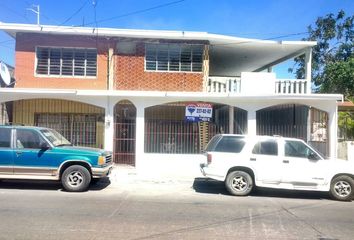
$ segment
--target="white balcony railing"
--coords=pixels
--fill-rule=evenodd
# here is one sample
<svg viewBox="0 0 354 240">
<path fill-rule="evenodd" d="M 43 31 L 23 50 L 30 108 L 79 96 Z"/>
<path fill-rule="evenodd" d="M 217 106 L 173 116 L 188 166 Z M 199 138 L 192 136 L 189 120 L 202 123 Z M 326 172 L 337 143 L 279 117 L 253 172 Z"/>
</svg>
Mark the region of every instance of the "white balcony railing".
<svg viewBox="0 0 354 240">
<path fill-rule="evenodd" d="M 277 80 L 275 83 L 275 93 L 278 94 L 306 94 L 307 92 L 307 80 Z"/>
<path fill-rule="evenodd" d="M 226 93 L 240 93 L 241 91 L 241 81 L 240 77 L 210 77 L 208 78 L 207 87 L 207 92 Z"/>
<path fill-rule="evenodd" d="M 309 85 L 309 81 L 301 79 L 276 79 L 275 74 L 261 73 L 242 73 L 240 77 L 209 77 L 207 82 L 206 91 L 216 93 L 230 93 L 255 95 L 260 94 L 310 94 Z"/>
</svg>

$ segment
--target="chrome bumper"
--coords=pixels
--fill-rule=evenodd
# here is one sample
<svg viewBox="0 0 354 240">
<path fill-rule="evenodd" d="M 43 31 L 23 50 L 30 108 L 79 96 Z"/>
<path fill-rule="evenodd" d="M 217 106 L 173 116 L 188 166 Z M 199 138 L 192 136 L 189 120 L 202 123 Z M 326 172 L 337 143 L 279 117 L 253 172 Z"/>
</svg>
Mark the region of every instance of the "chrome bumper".
<svg viewBox="0 0 354 240">
<path fill-rule="evenodd" d="M 111 164 L 104 167 L 98 168 L 93 167 L 91 170 L 92 170 L 92 177 L 95 178 L 100 178 L 108 176 L 111 172 L 113 168 L 113 165 Z"/>
</svg>

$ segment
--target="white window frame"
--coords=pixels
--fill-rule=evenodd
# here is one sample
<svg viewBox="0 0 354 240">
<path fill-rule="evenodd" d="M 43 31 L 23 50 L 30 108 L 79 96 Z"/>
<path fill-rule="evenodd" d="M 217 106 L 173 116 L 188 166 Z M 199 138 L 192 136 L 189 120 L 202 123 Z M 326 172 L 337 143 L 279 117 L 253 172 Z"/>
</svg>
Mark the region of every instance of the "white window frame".
<svg viewBox="0 0 354 240">
<path fill-rule="evenodd" d="M 203 62 L 204 56 L 203 58 L 204 52 L 204 45 L 200 44 L 188 44 L 168 43 L 162 43 L 158 44 L 152 43 L 145 43 L 145 47 L 144 66 L 144 71 L 147 72 L 161 72 L 182 73 L 195 73 L 193 74 L 203 73 L 203 69 L 204 65 Z M 191 54 L 190 71 L 182 71 L 181 68 L 181 59 L 182 47 L 184 46 L 200 46 L 202 51 L 201 54 L 202 52 L 201 70 L 199 71 L 193 71 L 193 48 L 191 48 Z M 168 53 L 167 70 L 158 70 L 158 58 L 157 60 L 158 47 L 163 45 L 167 45 L 168 47 Z M 179 48 L 179 70 L 170 70 L 170 46 L 176 46 L 176 44 Z M 152 46 L 156 46 L 156 57 L 155 64 L 156 66 L 155 70 L 147 69 L 147 59 L 146 61 L 147 54 L 147 50 L 149 45 Z"/>
<path fill-rule="evenodd" d="M 98 52 L 97 48 L 88 48 L 70 47 L 50 46 L 36 46 L 35 49 L 34 73 L 34 76 L 44 78 L 42 77 L 49 78 L 71 78 L 90 79 L 97 79 L 98 69 Z M 62 53 L 63 49 L 69 49 L 73 51 L 74 52 L 77 50 L 85 50 L 85 68 L 84 66 L 85 71 L 85 75 L 80 76 L 74 75 L 75 67 L 73 61 L 73 74 L 71 75 L 62 75 L 62 65 L 63 61 L 61 57 L 60 61 L 60 74 L 58 75 L 50 74 L 50 57 L 49 55 L 48 62 L 48 74 L 38 74 L 37 71 L 38 63 L 37 52 L 39 48 L 46 49 L 60 49 L 61 51 L 61 55 L 62 57 Z M 87 50 L 95 50 L 96 52 L 96 75 L 94 76 L 86 76 L 87 66 Z"/>
</svg>

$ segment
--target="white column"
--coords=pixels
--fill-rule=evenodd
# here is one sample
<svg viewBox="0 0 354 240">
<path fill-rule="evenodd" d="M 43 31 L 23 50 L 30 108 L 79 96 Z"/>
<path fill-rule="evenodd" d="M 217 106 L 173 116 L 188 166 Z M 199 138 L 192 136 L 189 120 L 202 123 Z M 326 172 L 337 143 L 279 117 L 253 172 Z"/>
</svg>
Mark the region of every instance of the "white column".
<svg viewBox="0 0 354 240">
<path fill-rule="evenodd" d="M 114 106 L 111 102 L 110 98 L 108 96 L 105 110 L 105 122 L 104 141 L 104 146 L 105 150 L 112 151 L 113 151 L 114 131 Z"/>
<path fill-rule="evenodd" d="M 311 81 L 312 75 L 311 77 L 312 61 L 312 50 L 313 49 L 309 48 L 306 50 L 305 57 L 305 78 L 307 81 L 307 94 L 310 94 L 311 92 Z"/>
<path fill-rule="evenodd" d="M 337 113 L 337 106 L 333 107 L 333 108 L 328 114 L 329 119 L 328 120 L 328 128 L 329 146 L 329 154 L 330 158 L 336 158 L 337 156 L 337 124 L 338 120 Z"/>
<path fill-rule="evenodd" d="M 233 134 L 234 132 L 234 108 L 233 106 L 229 106 L 229 133 Z"/>
<path fill-rule="evenodd" d="M 108 60 L 107 58 L 108 66 L 108 90 L 114 90 L 114 65 L 115 67 L 114 60 L 114 50 L 113 48 L 109 48 L 108 53 Z"/>
<path fill-rule="evenodd" d="M 311 117 L 312 111 L 310 106 L 308 110 L 307 125 L 307 139 L 306 137 L 307 142 L 311 141 L 311 127 L 312 127 L 311 125 L 312 121 Z"/>
<path fill-rule="evenodd" d="M 256 126 L 257 128 L 256 117 L 256 111 L 252 109 L 250 111 L 249 109 L 247 113 L 248 121 L 248 135 L 250 135 L 255 136 L 257 134 L 257 130 Z"/>
<path fill-rule="evenodd" d="M 137 110 L 136 115 L 136 169 L 139 170 L 139 166 L 141 165 L 141 161 L 145 160 L 144 159 L 144 149 L 145 129 L 145 108 L 143 104 L 139 104 L 137 105 L 136 106 Z"/>
</svg>

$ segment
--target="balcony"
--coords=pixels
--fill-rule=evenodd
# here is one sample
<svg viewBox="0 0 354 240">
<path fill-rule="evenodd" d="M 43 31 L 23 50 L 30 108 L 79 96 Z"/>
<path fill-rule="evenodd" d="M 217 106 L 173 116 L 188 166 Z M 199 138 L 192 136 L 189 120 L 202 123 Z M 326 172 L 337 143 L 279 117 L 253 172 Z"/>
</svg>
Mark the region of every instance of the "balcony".
<svg viewBox="0 0 354 240">
<path fill-rule="evenodd" d="M 226 93 L 240 93 L 241 91 L 241 78 L 239 77 L 209 77 L 208 79 L 207 88 L 207 92 Z"/>
<path fill-rule="evenodd" d="M 206 92 L 220 93 L 224 93 L 243 94 L 247 95 L 266 94 L 310 94 L 310 84 L 308 80 L 300 79 L 276 79 L 275 73 L 265 73 L 243 72 L 240 77 L 209 77 L 206 88 Z"/>
</svg>

